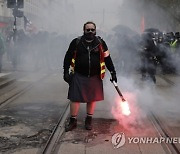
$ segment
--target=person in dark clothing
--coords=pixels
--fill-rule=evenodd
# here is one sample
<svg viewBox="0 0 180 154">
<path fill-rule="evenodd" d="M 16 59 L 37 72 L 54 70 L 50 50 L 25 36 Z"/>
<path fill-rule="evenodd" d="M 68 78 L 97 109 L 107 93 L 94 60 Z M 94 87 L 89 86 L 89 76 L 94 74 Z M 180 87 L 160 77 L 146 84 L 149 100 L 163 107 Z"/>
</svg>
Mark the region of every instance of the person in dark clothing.
<svg viewBox="0 0 180 154">
<path fill-rule="evenodd" d="M 142 79 L 144 80 L 149 79 L 155 83 L 156 83 L 156 79 L 155 77 L 156 73 L 157 59 L 156 55 L 157 53 L 157 48 L 156 43 L 153 39 L 153 34 L 151 33 L 146 33 L 142 34 L 142 43 L 141 60 L 142 64 L 141 69 Z"/>
<path fill-rule="evenodd" d="M 176 42 L 176 52 L 178 57 L 180 57 L 180 32 L 176 32 L 175 34 Z"/>
<path fill-rule="evenodd" d="M 174 32 L 170 32 L 165 34 L 165 38 L 163 42 L 163 44 L 165 47 L 164 52 L 165 50 L 166 56 L 164 62 L 163 69 L 164 67 L 163 71 L 163 74 L 172 74 L 176 73 L 176 69 L 175 64 L 173 58 L 174 60 L 173 56 L 174 57 L 176 53 L 177 43 L 176 36 L 175 38 Z"/>
<path fill-rule="evenodd" d="M 65 131 L 70 131 L 77 127 L 77 121 L 76 117 L 77 117 L 80 105 L 80 102 L 84 103 L 85 101 L 87 104 L 87 116 L 85 120 L 85 127 L 88 131 L 92 129 L 92 116 L 94 112 L 95 106 L 95 101 L 100 101 L 104 99 L 103 88 L 103 84 L 102 80 L 105 74 L 105 65 L 111 74 L 111 81 L 117 82 L 116 72 L 106 44 L 104 40 L 97 36 L 96 35 L 96 26 L 94 22 L 89 21 L 84 24 L 83 28 L 84 34 L 80 37 L 73 39 L 65 55 L 64 62 L 64 79 L 69 85 L 68 98 L 71 102 L 70 109 L 71 118 L 70 116 L 69 124 L 65 127 Z M 71 65 L 71 72 L 69 70 Z"/>
<path fill-rule="evenodd" d="M 3 55 L 5 52 L 5 47 L 3 37 L 1 36 L 1 32 L 0 35 L 0 74 L 2 70 L 2 61 Z"/>
</svg>

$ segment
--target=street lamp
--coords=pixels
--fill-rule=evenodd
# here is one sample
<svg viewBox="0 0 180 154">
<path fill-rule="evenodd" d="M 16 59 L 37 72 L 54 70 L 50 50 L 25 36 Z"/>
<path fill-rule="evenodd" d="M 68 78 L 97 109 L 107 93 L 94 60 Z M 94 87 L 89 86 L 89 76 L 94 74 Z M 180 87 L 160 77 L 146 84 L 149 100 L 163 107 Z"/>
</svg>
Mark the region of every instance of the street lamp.
<svg viewBox="0 0 180 154">
<path fill-rule="evenodd" d="M 13 14 L 15 21 L 14 19 L 13 32 L 14 32 L 13 39 L 15 43 L 16 41 L 16 35 L 17 31 L 16 24 L 16 18 L 19 17 L 19 18 L 24 17 L 23 11 L 17 9 L 25 7 L 24 6 L 24 0 L 7 0 L 7 8 L 11 8 L 13 12 L 12 14 Z"/>
</svg>

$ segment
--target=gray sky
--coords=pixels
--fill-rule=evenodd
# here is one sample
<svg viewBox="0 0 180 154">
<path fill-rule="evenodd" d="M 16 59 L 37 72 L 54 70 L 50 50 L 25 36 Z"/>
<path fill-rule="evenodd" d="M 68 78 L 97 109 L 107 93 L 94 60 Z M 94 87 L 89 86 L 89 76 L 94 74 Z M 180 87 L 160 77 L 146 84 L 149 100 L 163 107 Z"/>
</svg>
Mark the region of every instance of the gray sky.
<svg viewBox="0 0 180 154">
<path fill-rule="evenodd" d="M 153 27 L 158 28 L 167 29 L 168 25 L 172 24 L 163 24 L 167 22 L 167 19 L 163 11 L 158 8 L 155 4 L 151 5 L 147 4 L 146 5 L 138 0 L 57 0 L 53 0 L 48 10 L 44 12 L 41 16 L 45 19 L 41 21 L 42 25 L 47 25 L 50 31 L 54 31 L 58 32 L 62 34 L 67 34 L 82 35 L 82 27 L 85 22 L 90 20 L 96 22 L 97 28 L 106 32 L 110 32 L 111 29 L 117 25 L 123 25 L 127 26 L 137 32 L 141 32 L 141 21 L 144 14 L 145 14 L 145 28 Z"/>
<path fill-rule="evenodd" d="M 82 27 L 85 22 L 89 20 L 90 20 L 94 21 L 97 25 L 97 27 L 104 30 L 108 30 L 113 27 L 118 23 L 118 18 L 117 13 L 118 15 L 118 9 L 120 5 L 121 5 L 123 0 L 105 0 L 107 1 L 101 0 L 68 0 L 67 2 L 68 4 L 73 6 L 74 10 L 73 14 L 69 14 L 67 11 L 67 15 L 68 15 L 72 16 L 69 18 L 72 19 L 68 22 L 73 22 L 74 27 L 73 27 L 78 33 L 78 34 L 82 33 Z"/>
</svg>

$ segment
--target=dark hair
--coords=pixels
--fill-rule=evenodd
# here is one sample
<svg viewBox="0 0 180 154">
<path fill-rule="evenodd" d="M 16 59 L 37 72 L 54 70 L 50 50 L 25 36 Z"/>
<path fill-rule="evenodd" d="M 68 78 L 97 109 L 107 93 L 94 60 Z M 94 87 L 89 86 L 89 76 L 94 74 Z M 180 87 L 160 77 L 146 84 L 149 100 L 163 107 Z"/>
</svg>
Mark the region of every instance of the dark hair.
<svg viewBox="0 0 180 154">
<path fill-rule="evenodd" d="M 95 27 L 96 30 L 96 24 L 94 22 L 90 21 L 89 21 L 85 23 L 83 27 L 83 30 L 85 30 L 85 26 L 88 24 L 93 24 Z"/>
</svg>

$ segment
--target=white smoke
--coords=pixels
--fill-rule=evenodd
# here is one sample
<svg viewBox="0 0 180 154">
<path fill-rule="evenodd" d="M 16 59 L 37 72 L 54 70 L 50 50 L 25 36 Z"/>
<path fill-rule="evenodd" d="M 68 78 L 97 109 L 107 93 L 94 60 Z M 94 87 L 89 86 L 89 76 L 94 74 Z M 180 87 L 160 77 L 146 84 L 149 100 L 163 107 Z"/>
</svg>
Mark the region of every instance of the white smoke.
<svg viewBox="0 0 180 154">
<path fill-rule="evenodd" d="M 62 68 L 64 55 L 67 49 L 70 42 L 73 38 L 83 34 L 83 25 L 85 22 L 90 20 L 95 22 L 97 26 L 97 29 L 102 31 L 105 37 L 104 38 L 109 48 L 114 63 L 117 70 L 118 79 L 118 83 L 120 87 L 123 92 L 129 92 L 135 94 L 137 99 L 137 103 L 140 108 L 152 108 L 152 109 L 156 108 L 156 103 L 163 103 L 167 105 L 163 105 L 169 107 L 169 101 L 163 92 L 159 93 L 158 87 L 147 84 L 145 86 L 141 86 L 145 83 L 140 82 L 140 74 L 137 74 L 134 70 L 139 64 L 138 54 L 134 54 L 137 50 L 138 47 L 132 44 L 138 41 L 141 30 L 141 22 L 143 15 L 145 19 L 145 28 L 157 28 L 163 31 L 172 30 L 169 23 L 165 15 L 167 12 L 153 3 L 142 3 L 138 0 L 106 0 L 108 1 L 100 0 L 89 0 L 91 1 L 83 0 L 66 0 L 56 1 L 50 1 L 48 8 L 39 15 L 42 17 L 41 23 L 47 28 L 45 30 L 51 33 L 54 32 L 58 35 L 61 35 L 55 37 L 57 47 L 50 48 L 47 56 L 51 55 L 50 59 L 48 59 L 48 62 L 54 61 L 53 57 L 56 57 L 55 61 L 56 61 L 55 67 Z M 106 90 L 106 101 L 107 99 L 111 108 L 114 104 L 113 99 L 116 93 L 112 86 L 109 89 L 110 85 L 109 79 L 108 79 L 103 82 L 105 82 L 104 87 Z M 168 89 L 168 93 L 176 93 L 176 91 Z M 163 86 L 163 82 L 158 80 L 157 83 Z M 58 39 L 62 41 L 58 44 Z M 131 45 L 133 46 L 128 48 L 126 47 Z M 107 104 L 106 108 L 107 110 L 109 106 Z M 126 36 L 127 41 L 124 41 Z M 175 99 L 170 100 L 175 102 Z M 103 107 L 100 104 L 99 108 Z M 130 42 L 127 40 L 134 40 Z M 45 56 L 43 51 L 42 55 Z M 120 64 L 120 70 L 118 67 Z M 126 68 L 123 66 L 129 66 Z M 110 78 L 107 74 L 107 78 Z M 41 58 L 41 53 L 39 56 Z M 136 75 L 131 75 L 134 73 Z"/>
</svg>

